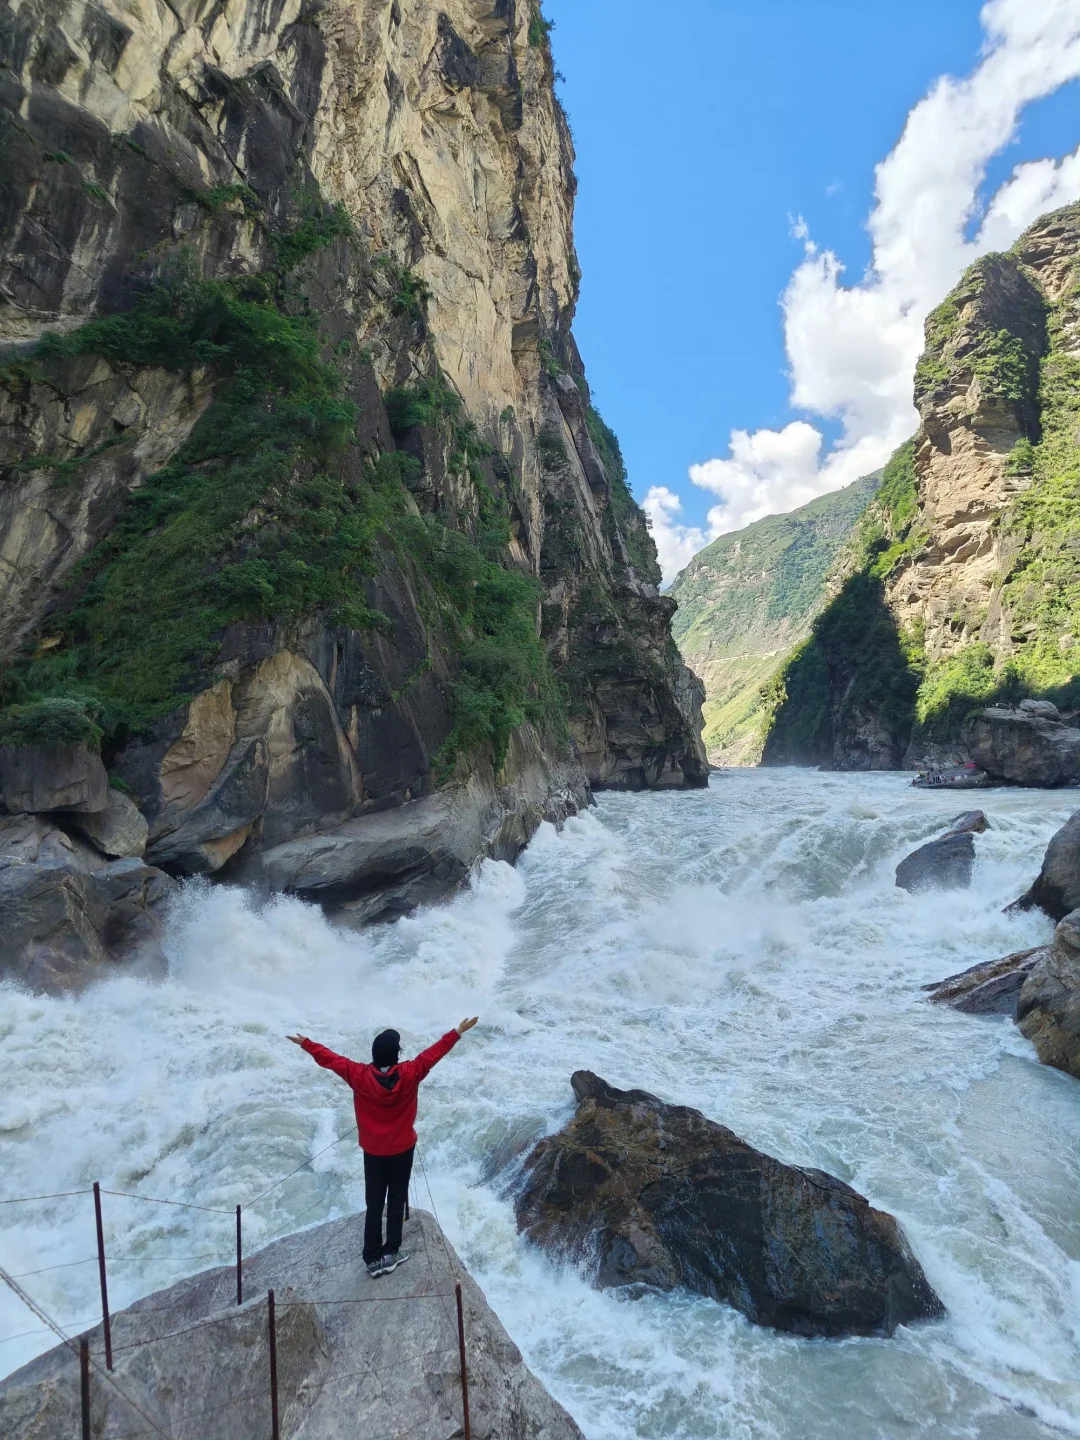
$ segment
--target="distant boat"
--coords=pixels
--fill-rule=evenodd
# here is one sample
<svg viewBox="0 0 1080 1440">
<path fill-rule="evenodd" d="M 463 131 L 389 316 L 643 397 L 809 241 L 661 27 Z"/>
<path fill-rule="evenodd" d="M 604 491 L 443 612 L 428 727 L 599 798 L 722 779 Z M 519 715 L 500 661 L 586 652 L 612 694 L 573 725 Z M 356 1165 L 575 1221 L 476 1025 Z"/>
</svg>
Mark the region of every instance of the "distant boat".
<svg viewBox="0 0 1080 1440">
<path fill-rule="evenodd" d="M 972 763 L 944 767 L 940 769 L 921 771 L 911 783 L 917 788 L 973 789 L 985 787 L 995 784 L 989 774 Z"/>
</svg>

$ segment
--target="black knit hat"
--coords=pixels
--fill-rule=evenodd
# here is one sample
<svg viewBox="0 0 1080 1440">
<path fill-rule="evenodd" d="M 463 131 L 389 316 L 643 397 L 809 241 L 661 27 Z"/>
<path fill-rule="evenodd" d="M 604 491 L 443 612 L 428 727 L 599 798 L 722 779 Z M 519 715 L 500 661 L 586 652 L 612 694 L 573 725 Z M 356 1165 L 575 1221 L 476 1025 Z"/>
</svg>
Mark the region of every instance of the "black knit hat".
<svg viewBox="0 0 1080 1440">
<path fill-rule="evenodd" d="M 397 1063 L 400 1049 L 400 1035 L 396 1030 L 388 1029 L 380 1033 L 374 1040 L 372 1046 L 372 1063 L 379 1068 L 391 1067 Z"/>
</svg>

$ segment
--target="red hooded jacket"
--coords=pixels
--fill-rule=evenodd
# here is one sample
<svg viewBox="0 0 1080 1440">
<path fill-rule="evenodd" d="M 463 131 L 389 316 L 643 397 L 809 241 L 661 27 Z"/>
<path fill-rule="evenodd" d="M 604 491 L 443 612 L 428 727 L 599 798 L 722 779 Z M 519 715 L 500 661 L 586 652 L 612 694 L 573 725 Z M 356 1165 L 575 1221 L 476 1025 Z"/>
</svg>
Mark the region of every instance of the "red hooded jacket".
<svg viewBox="0 0 1080 1440">
<path fill-rule="evenodd" d="M 400 1062 L 384 1074 L 373 1065 L 348 1059 L 311 1040 L 303 1041 L 302 1047 L 319 1065 L 331 1070 L 346 1082 L 353 1091 L 360 1146 L 366 1153 L 382 1156 L 398 1155 L 416 1144 L 415 1124 L 419 1085 L 436 1063 L 452 1049 L 460 1037 L 454 1028 L 413 1059 Z"/>
</svg>

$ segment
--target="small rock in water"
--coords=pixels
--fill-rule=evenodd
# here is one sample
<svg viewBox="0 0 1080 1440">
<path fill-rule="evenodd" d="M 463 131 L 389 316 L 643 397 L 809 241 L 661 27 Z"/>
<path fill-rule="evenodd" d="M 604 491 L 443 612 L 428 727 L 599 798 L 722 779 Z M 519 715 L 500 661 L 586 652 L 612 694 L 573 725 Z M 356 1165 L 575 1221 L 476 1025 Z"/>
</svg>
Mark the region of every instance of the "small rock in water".
<svg viewBox="0 0 1080 1440">
<path fill-rule="evenodd" d="M 984 833 L 988 827 L 988 822 L 984 812 L 980 810 L 963 812 L 950 823 L 946 835 L 966 833 Z"/>
<path fill-rule="evenodd" d="M 923 987 L 935 1003 L 947 1003 L 956 1009 L 968 1014 L 1005 1014 L 1015 1019 L 1018 999 L 1022 986 L 1038 960 L 1047 952 L 1047 947 L 1036 947 L 1013 953 L 1000 959 L 982 962 L 943 980 Z"/>
<path fill-rule="evenodd" d="M 900 862 L 896 869 L 895 885 L 912 893 L 932 889 L 955 889 L 966 888 L 970 885 L 974 859 L 974 840 L 970 829 L 958 833 L 951 832 L 920 847 Z"/>
<path fill-rule="evenodd" d="M 666 1291 L 680 1285 L 733 1305 L 757 1323 L 808 1336 L 892 1334 L 897 1325 L 940 1316 L 945 1312 L 892 1216 L 875 1208 L 847 1184 L 821 1171 L 787 1165 L 759 1151 L 692 1108 L 665 1103 L 644 1090 L 620 1091 L 589 1071 L 577 1071 L 571 1081 L 579 1103 L 575 1117 L 557 1134 L 540 1141 L 526 1161 L 524 1183 L 515 1203 L 519 1229 L 545 1247 L 591 1263 L 599 1287 L 649 1285 Z"/>
</svg>

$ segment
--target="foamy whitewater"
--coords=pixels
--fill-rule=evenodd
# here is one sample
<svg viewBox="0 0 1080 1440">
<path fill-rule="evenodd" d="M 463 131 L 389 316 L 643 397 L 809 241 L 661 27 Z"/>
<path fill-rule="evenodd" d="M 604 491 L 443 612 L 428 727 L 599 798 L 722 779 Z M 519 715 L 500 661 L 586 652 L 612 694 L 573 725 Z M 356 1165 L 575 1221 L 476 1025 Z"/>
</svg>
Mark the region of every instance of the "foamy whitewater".
<svg viewBox="0 0 1080 1440">
<path fill-rule="evenodd" d="M 893 885 L 895 863 L 961 809 L 968 797 L 912 791 L 905 777 L 767 770 L 715 775 L 707 793 L 602 797 L 596 810 L 539 833 L 517 867 L 486 862 L 470 891 L 450 904 L 360 936 L 335 932 L 316 911 L 290 899 L 260 905 L 238 890 L 193 885 L 175 917 L 168 984 L 117 978 L 74 1000 L 49 1000 L 1 989 L 0 1198 L 102 1185 L 225 1208 L 244 1202 L 352 1128 L 349 1091 L 283 1038 L 295 1029 L 363 1059 L 378 1028 L 396 1025 L 409 1053 L 477 1010 L 482 1020 L 423 1086 L 413 1201 L 436 1212 L 528 1361 L 593 1440 L 641 1437 L 867 1440 L 930 1436 L 1014 1440 L 1080 1432 L 1080 1085 L 1035 1061 L 1033 1049 L 1008 1020 L 970 1018 L 925 1002 L 921 984 L 1049 938 L 1047 919 L 1000 912 L 1034 877 L 1047 839 L 1079 803 L 1075 792 L 993 791 L 973 798 L 989 815 L 970 891 L 911 898 Z M 572 1113 L 569 1074 L 578 1067 L 695 1107 L 783 1160 L 827 1169 L 897 1216 L 949 1313 L 945 1322 L 898 1331 L 891 1340 L 805 1341 L 759 1329 L 725 1306 L 683 1293 L 629 1301 L 600 1293 L 520 1240 L 502 1185 L 516 1155 Z M 94 1253 L 93 1207 L 88 1197 L 0 1208 L 2 1262 L 49 1312 L 73 1331 L 97 1320 L 97 1280 Z M 113 1307 L 232 1255 L 231 1217 L 104 1198 Z M 271 1235 L 362 1209 L 360 1154 L 347 1141 L 244 1212 L 247 1249 Z M 55 1342 L 7 1290 L 0 1294 L 0 1374 Z"/>
</svg>

